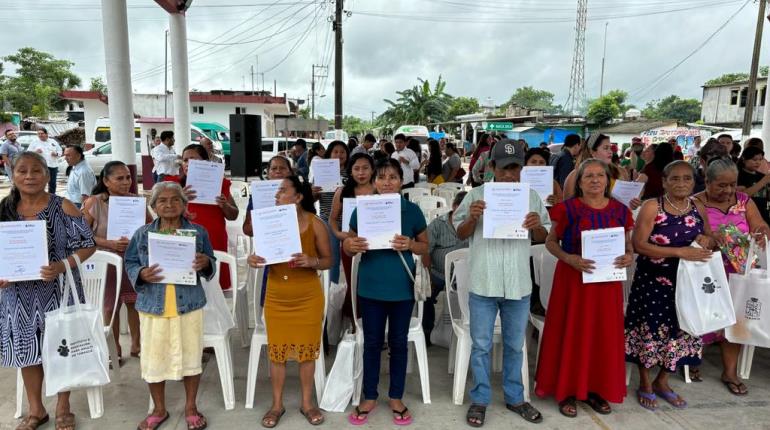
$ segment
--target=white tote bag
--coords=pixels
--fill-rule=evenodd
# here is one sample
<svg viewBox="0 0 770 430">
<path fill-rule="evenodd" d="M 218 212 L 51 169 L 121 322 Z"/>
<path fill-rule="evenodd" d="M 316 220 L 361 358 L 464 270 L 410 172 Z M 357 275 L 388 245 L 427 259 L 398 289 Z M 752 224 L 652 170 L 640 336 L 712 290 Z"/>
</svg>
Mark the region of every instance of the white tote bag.
<svg viewBox="0 0 770 430">
<path fill-rule="evenodd" d="M 328 302 L 326 325 L 326 329 L 329 345 L 337 345 L 340 341 L 344 332 L 344 323 L 342 313 L 347 289 L 347 285 L 341 276 L 338 283 L 330 283 Z"/>
<path fill-rule="evenodd" d="M 731 274 L 729 279 L 731 292 L 735 308 L 736 324 L 727 328 L 725 332 L 726 337 L 730 342 L 762 347 L 770 347 L 770 277 L 767 270 L 769 266 L 768 253 L 761 252 L 755 241 L 752 241 L 747 260 L 749 262 L 753 261 L 755 255 L 759 255 L 761 260 L 759 264 L 763 269 L 748 269 L 752 266 L 747 262 L 748 274 Z"/>
<path fill-rule="evenodd" d="M 225 334 L 231 329 L 235 327 L 235 322 L 227 304 L 219 283 L 202 280 L 202 285 L 205 292 L 206 304 L 203 309 L 203 324 L 204 334 L 217 335 L 221 335 Z M 238 294 L 234 286 L 232 294 Z"/>
<path fill-rule="evenodd" d="M 431 333 L 430 340 L 432 344 L 446 348 L 450 347 L 451 340 L 453 335 L 452 320 L 446 302 L 445 292 L 441 292 L 437 298 L 437 303 L 435 304 L 436 314 L 436 318 L 434 324 L 434 328 Z"/>
<path fill-rule="evenodd" d="M 697 262 L 680 259 L 677 275 L 676 294 L 676 309 L 680 328 L 686 332 L 696 336 L 700 336 L 735 324 L 736 318 L 727 278 L 720 252 L 714 252 L 708 262 Z"/>
<path fill-rule="evenodd" d="M 42 352 L 42 362 L 45 376 L 46 396 L 52 396 L 60 392 L 69 391 L 74 389 L 107 385 L 110 381 L 108 367 L 108 348 L 103 328 L 102 311 L 101 307 L 81 303 L 72 272 L 66 263 L 66 277 L 60 279 L 63 289 L 60 308 L 46 313 Z M 74 305 L 68 305 L 70 293 L 73 297 Z M 76 264 L 80 269 L 80 262 L 75 255 Z"/>
<path fill-rule="evenodd" d="M 353 395 L 356 380 L 360 375 L 362 368 L 362 364 L 360 358 L 360 354 L 356 354 L 356 337 L 353 333 L 346 332 L 342 339 L 338 344 L 336 357 L 327 379 L 319 406 L 320 408 L 329 412 L 344 412 Z"/>
</svg>

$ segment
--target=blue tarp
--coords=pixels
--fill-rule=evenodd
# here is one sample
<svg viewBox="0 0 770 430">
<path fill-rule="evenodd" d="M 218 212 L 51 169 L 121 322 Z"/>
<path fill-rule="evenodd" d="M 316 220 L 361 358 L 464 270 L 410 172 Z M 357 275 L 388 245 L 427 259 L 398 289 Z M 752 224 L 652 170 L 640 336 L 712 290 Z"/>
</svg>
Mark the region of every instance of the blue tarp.
<svg viewBox="0 0 770 430">
<path fill-rule="evenodd" d="M 430 137 L 436 140 L 446 137 L 446 133 L 444 132 L 429 132 Z"/>
</svg>

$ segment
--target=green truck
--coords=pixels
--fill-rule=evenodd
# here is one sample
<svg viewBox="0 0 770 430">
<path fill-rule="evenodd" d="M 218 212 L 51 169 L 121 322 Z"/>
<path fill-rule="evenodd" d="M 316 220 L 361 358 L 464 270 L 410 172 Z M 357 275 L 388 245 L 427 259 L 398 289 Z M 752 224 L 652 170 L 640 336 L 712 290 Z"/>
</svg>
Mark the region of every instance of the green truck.
<svg viewBox="0 0 770 430">
<path fill-rule="evenodd" d="M 230 144 L 229 129 L 220 123 L 214 122 L 192 122 L 192 124 L 200 129 L 210 138 L 215 141 L 219 141 L 221 143 L 222 153 L 226 166 L 229 166 L 230 162 Z"/>
</svg>

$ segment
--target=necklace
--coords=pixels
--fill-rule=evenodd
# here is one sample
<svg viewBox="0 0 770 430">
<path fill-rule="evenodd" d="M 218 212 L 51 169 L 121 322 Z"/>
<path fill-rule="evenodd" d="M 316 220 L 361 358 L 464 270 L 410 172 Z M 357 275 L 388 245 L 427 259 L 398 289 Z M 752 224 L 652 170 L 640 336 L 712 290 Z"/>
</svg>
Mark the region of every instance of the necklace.
<svg viewBox="0 0 770 430">
<path fill-rule="evenodd" d="M 675 205 L 669 198 L 668 193 L 664 194 L 664 199 L 668 202 L 671 207 L 677 210 L 680 214 L 684 214 L 690 211 L 691 204 L 689 197 L 686 201 L 687 201 L 687 206 L 683 209 Z"/>
</svg>

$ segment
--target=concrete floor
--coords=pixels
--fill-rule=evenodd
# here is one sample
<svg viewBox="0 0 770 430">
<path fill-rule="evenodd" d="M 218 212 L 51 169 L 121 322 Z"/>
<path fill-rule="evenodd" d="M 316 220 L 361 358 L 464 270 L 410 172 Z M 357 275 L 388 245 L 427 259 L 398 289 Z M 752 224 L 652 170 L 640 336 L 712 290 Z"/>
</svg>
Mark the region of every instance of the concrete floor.
<svg viewBox="0 0 770 430">
<path fill-rule="evenodd" d="M 690 406 L 684 410 L 676 410 L 663 402 L 658 412 L 650 412 L 641 408 L 631 396 L 623 404 L 613 405 L 614 413 L 606 416 L 599 415 L 583 404 L 579 404 L 579 416 L 573 420 L 559 415 L 555 402 L 534 397 L 532 403 L 544 413 L 544 422 L 538 425 L 529 424 L 505 409 L 502 398 L 499 373 L 493 374 L 494 386 L 493 403 L 488 411 L 486 428 L 495 429 L 533 428 L 550 429 L 649 429 L 653 428 L 684 429 L 770 429 L 770 351 L 757 349 L 751 379 L 746 382 L 751 393 L 746 397 L 737 397 L 729 394 L 719 381 L 720 369 L 718 348 L 707 349 L 703 371 L 705 382 L 686 384 L 678 377 L 672 377 L 672 387 L 688 400 Z M 199 396 L 199 408 L 208 418 L 212 429 L 261 428 L 259 422 L 262 415 L 270 406 L 270 384 L 262 365 L 257 385 L 255 409 L 244 409 L 248 348 L 241 348 L 239 342 L 233 342 L 236 408 L 230 412 L 224 410 L 215 356 L 211 356 L 205 364 Z M 78 429 L 133 429 L 144 417 L 148 402 L 147 388 L 140 378 L 138 359 L 128 359 L 121 371 L 120 378 L 104 389 L 105 413 L 101 419 L 90 420 L 85 392 L 74 392 L 72 398 L 73 412 L 78 415 Z M 467 428 L 463 419 L 469 401 L 466 393 L 464 406 L 454 406 L 451 399 L 452 377 L 446 372 L 448 350 L 436 346 L 429 348 L 432 405 L 422 404 L 418 371 L 408 375 L 404 401 L 413 412 L 415 419 L 411 429 L 446 429 Z M 295 365 L 289 365 L 285 401 L 287 411 L 278 428 L 291 429 L 310 428 L 299 412 L 299 384 Z M 0 372 L 0 385 L 8 387 L 0 397 L 0 429 L 12 429 L 19 422 L 13 418 L 15 395 L 15 371 L 3 368 Z M 181 383 L 169 383 L 167 390 L 167 401 L 171 419 L 161 428 L 182 430 L 186 428 L 183 417 L 184 393 Z M 396 428 L 386 410 L 384 398 L 365 428 Z M 325 427 L 350 427 L 343 413 L 327 413 Z M 387 374 L 381 377 L 380 393 L 387 393 Z M 55 409 L 55 397 L 45 400 L 50 412 Z M 530 361 L 534 375 L 534 344 L 531 344 Z M 638 378 L 634 372 L 630 389 L 634 391 Z M 331 356 L 327 361 L 327 369 L 334 362 Z M 124 336 L 121 343 L 128 346 L 128 338 Z"/>
</svg>

